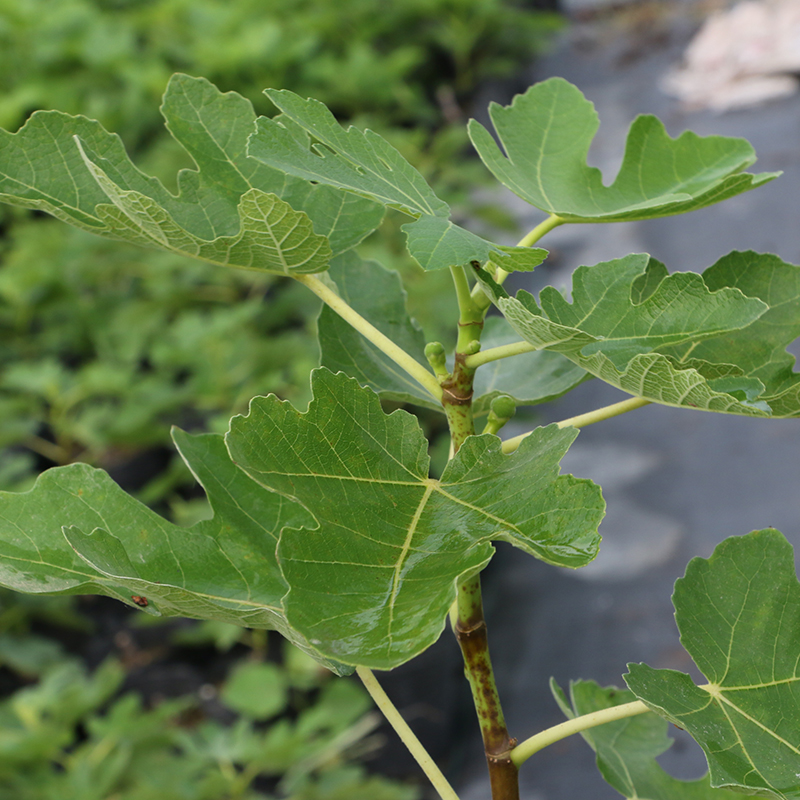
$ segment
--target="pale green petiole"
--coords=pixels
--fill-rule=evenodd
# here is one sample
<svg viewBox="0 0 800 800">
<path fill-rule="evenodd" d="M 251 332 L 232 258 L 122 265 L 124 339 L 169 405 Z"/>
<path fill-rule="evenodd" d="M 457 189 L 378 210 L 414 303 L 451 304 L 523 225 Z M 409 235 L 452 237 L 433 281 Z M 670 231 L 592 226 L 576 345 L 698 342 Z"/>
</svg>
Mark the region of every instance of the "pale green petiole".
<svg viewBox="0 0 800 800">
<path fill-rule="evenodd" d="M 371 670 L 365 667 L 357 667 L 356 672 L 367 690 L 376 704 L 431 782 L 442 800 L 459 800 L 458 796 L 445 777 L 381 687 Z"/>
<path fill-rule="evenodd" d="M 629 399 L 557 422 L 559 428 L 572 427 L 581 428 L 628 412 L 642 407 L 652 402 L 642 397 L 634 397 Z M 533 431 L 505 440 L 502 444 L 503 453 L 512 453 L 518 448 L 523 439 L 530 435 Z"/>
<path fill-rule="evenodd" d="M 536 226 L 518 242 L 517 246 L 524 247 L 529 247 L 536 243 L 548 232 L 558 226 L 567 222 L 556 214 L 550 214 L 546 219 Z"/>
<path fill-rule="evenodd" d="M 437 400 L 441 401 L 443 392 L 436 377 L 427 369 L 359 314 L 330 288 L 313 275 L 291 275 L 299 282 L 306 286 L 333 310 L 369 341 L 388 356 L 402 368 Z"/>
<path fill-rule="evenodd" d="M 576 733 L 610 722 L 638 715 L 649 711 L 648 707 L 640 701 L 633 702 L 612 707 L 580 716 L 545 730 L 527 739 L 515 747 L 511 752 L 511 760 L 518 767 L 537 752 L 552 744 Z"/>
<path fill-rule="evenodd" d="M 507 345 L 503 345 L 488 349 L 471 356 L 466 357 L 464 364 L 471 369 L 477 369 L 477 367 L 489 362 L 529 352 L 535 351 L 539 348 L 525 341 L 519 341 Z"/>
</svg>

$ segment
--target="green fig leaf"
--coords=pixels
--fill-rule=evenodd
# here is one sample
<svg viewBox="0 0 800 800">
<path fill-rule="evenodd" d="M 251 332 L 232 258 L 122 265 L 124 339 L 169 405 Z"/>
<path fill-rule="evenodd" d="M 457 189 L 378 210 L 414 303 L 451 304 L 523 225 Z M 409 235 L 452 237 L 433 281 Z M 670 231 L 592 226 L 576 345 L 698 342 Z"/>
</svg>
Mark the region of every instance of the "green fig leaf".
<svg viewBox="0 0 800 800">
<path fill-rule="evenodd" d="M 725 287 L 736 287 L 749 297 L 759 299 L 768 305 L 768 310 L 748 327 L 730 332 L 699 342 L 691 353 L 693 359 L 718 364 L 720 368 L 727 364 L 730 373 L 737 373 L 765 386 L 758 400 L 768 403 L 775 418 L 800 416 L 800 373 L 793 371 L 795 359 L 786 349 L 800 336 L 800 267 L 784 262 L 777 255 L 748 252 L 731 252 L 703 272 L 703 280 L 712 292 Z M 668 347 L 663 352 L 676 356 Z"/>
<path fill-rule="evenodd" d="M 571 302 L 551 286 L 541 292 L 539 305 L 531 294 L 523 291 L 512 299 L 484 272 L 478 273 L 484 287 L 519 336 L 535 347 L 561 353 L 581 368 L 628 393 L 659 403 L 754 416 L 770 416 L 770 408 L 760 397 L 765 387 L 759 378 L 746 375 L 734 362 L 716 365 L 694 357 L 696 348 L 706 339 L 725 335 L 732 331 L 745 330 L 766 312 L 768 305 L 757 297 L 748 297 L 734 285 L 710 289 L 699 274 L 687 273 L 668 275 L 663 265 L 643 253 L 575 270 Z"/>
<path fill-rule="evenodd" d="M 800 700 L 797 667 L 800 662 L 800 587 L 795 572 L 793 549 L 782 534 L 771 528 L 740 537 L 733 537 L 720 544 L 709 559 L 692 559 L 683 578 L 677 581 L 673 598 L 681 641 L 709 683 L 698 687 L 687 674 L 671 670 L 656 670 L 642 664 L 630 664 L 626 682 L 635 695 L 658 714 L 687 730 L 706 752 L 712 785 L 775 798 L 800 798 Z"/>
<path fill-rule="evenodd" d="M 651 712 L 596 726 L 582 733 L 583 737 L 596 753 L 598 767 L 605 780 L 617 791 L 630 800 L 735 800 L 742 795 L 729 790 L 712 788 L 708 774 L 698 780 L 686 781 L 676 779 L 663 770 L 655 759 L 669 749 L 673 742 L 667 735 L 668 723 Z M 612 687 L 603 688 L 591 680 L 571 682 L 569 701 L 561 689 L 551 681 L 551 688 L 561 709 L 569 719 L 622 705 L 637 700 L 632 692 Z"/>
<path fill-rule="evenodd" d="M 536 84 L 505 107 L 492 103 L 489 113 L 502 149 L 483 125 L 471 119 L 469 135 L 482 160 L 499 181 L 528 203 L 567 222 L 605 222 L 648 219 L 687 212 L 725 200 L 776 178 L 780 173 L 751 174 L 742 172 L 756 160 L 753 148 L 746 140 L 716 136 L 701 137 L 689 131 L 672 140 L 661 122 L 653 116 L 638 116 L 629 129 L 623 161 L 615 181 L 605 187 L 600 170 L 587 165 L 587 154 L 599 124 L 594 107 L 577 88 L 558 77 Z"/>
<path fill-rule="evenodd" d="M 401 211 L 416 219 L 403 227 L 411 254 L 426 271 L 466 265 L 475 260 L 484 265 L 489 258 L 509 269 L 531 269 L 544 259 L 544 251 L 530 249 L 530 254 L 521 253 L 527 248 L 505 248 L 487 241 L 451 222 L 449 205 L 438 198 L 419 172 L 387 141 L 371 130 L 361 131 L 351 126 L 345 131 L 325 105 L 313 99 L 304 99 L 289 91 L 268 89 L 264 91 L 282 113 L 275 119 L 259 118 L 256 133 L 251 136 L 248 151 L 252 158 L 270 167 L 305 180 L 347 191 Z M 304 141 L 297 133 L 298 128 L 306 132 L 308 139 Z"/>
<path fill-rule="evenodd" d="M 267 89 L 265 93 L 286 118 L 306 131 L 316 141 L 312 148 L 305 147 L 281 119 L 258 118 L 256 133 L 250 138 L 249 155 L 256 160 L 292 175 L 355 193 L 412 215 L 449 216 L 449 206 L 437 197 L 419 172 L 387 141 L 371 130 L 361 131 L 353 127 L 344 130 L 325 105 L 317 100 L 304 99 L 289 91 Z"/>
<path fill-rule="evenodd" d="M 290 589 L 283 601 L 289 623 L 332 660 L 390 670 L 430 646 L 440 634 L 459 581 L 482 570 L 494 554 L 490 540 L 503 540 L 549 563 L 577 568 L 595 557 L 599 540 L 596 530 L 605 508 L 598 488 L 592 482 L 558 475 L 558 464 L 578 432 L 574 429 L 539 428 L 510 456 L 503 455 L 497 436 L 469 437 L 438 481 L 428 477 L 427 443 L 416 419 L 402 410 L 385 415 L 376 394 L 345 375 L 321 369 L 312 373 L 313 400 L 304 414 L 274 397 L 253 399 L 248 416 L 233 418 L 227 440 L 232 459 L 257 482 L 301 504 L 315 519 L 317 525 L 283 529 L 278 550 L 279 563 Z"/>
<path fill-rule="evenodd" d="M 32 491 L 22 494 L 0 493 L 0 583 L 16 591 L 47 594 L 103 594 L 140 607 L 149 614 L 213 619 L 248 627 L 276 629 L 327 667 L 343 675 L 350 670 L 321 655 L 287 624 L 280 601 L 287 589 L 274 555 L 281 527 L 309 524 L 312 519 L 302 507 L 257 485 L 230 460 L 221 435 L 192 436 L 177 430 L 174 437 L 181 453 L 208 495 L 215 516 L 188 529 L 169 523 L 120 489 L 105 472 L 80 464 L 51 469 L 41 475 Z"/>
<path fill-rule="evenodd" d="M 494 244 L 458 226 L 444 217 L 422 216 L 414 222 L 401 227 L 407 237 L 407 244 L 409 252 L 423 268 L 428 270 L 453 265 L 465 265 L 475 262 L 482 264 L 491 261 L 508 272 L 519 271 L 531 271 L 545 260 L 548 252 L 540 248 L 508 247 Z"/>
<path fill-rule="evenodd" d="M 384 211 L 378 204 L 324 187 L 312 187 L 246 157 L 246 142 L 255 125 L 255 115 L 248 101 L 235 93 L 222 94 L 207 81 L 176 74 L 166 90 L 162 111 L 172 135 L 196 161 L 197 170 L 182 170 L 178 177 L 179 194 L 173 197 L 156 178 L 147 177 L 131 163 L 119 138 L 93 121 L 56 112 L 36 112 L 16 135 L 0 131 L 0 200 L 18 206 L 39 209 L 90 232 L 143 245 L 154 246 L 215 263 L 285 274 L 325 271 L 331 256 L 356 244 L 379 225 Z"/>
</svg>

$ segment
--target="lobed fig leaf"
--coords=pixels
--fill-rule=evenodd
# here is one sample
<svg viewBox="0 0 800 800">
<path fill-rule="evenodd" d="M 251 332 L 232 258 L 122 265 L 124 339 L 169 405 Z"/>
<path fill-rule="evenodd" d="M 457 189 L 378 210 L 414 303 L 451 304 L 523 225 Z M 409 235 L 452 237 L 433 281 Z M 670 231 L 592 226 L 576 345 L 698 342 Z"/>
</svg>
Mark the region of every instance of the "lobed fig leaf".
<svg viewBox="0 0 800 800">
<path fill-rule="evenodd" d="M 687 212 L 725 200 L 776 178 L 780 173 L 751 174 L 742 172 L 756 160 L 754 150 L 746 140 L 716 136 L 701 137 L 689 131 L 672 140 L 661 122 L 653 116 L 639 116 L 632 124 L 627 137 L 624 159 L 614 183 L 605 187 L 600 170 L 587 165 L 586 158 L 599 122 L 594 107 L 575 86 L 560 78 L 552 78 L 531 87 L 505 107 L 492 102 L 489 113 L 502 149 L 488 131 L 474 119 L 469 122 L 469 133 L 476 150 L 493 175 L 518 196 L 542 210 L 568 222 L 605 222 L 648 219 Z"/>
<path fill-rule="evenodd" d="M 150 614 L 218 620 L 249 627 L 276 629 L 330 669 L 344 675 L 350 670 L 320 654 L 307 640 L 288 625 L 280 602 L 287 588 L 276 561 L 275 550 L 280 531 L 285 525 L 298 526 L 313 522 L 306 509 L 256 484 L 231 461 L 221 435 L 192 436 L 176 429 L 173 437 L 184 459 L 205 489 L 215 517 L 187 529 L 171 524 L 125 493 L 105 472 L 80 463 L 43 472 L 32 491 L 22 494 L 0 493 L 0 584 L 18 591 L 47 594 L 103 594 L 137 606 Z"/>
<path fill-rule="evenodd" d="M 751 794 L 786 799 L 800 797 L 800 703 L 798 667 L 800 660 L 800 585 L 796 576 L 792 547 L 779 531 L 768 529 L 725 540 L 708 559 L 695 558 L 689 563 L 685 576 L 676 582 L 673 598 L 681 641 L 709 683 L 697 687 L 688 675 L 671 670 L 656 670 L 642 664 L 630 664 L 626 682 L 635 695 L 657 713 L 688 731 L 706 752 L 712 785 Z"/>
<path fill-rule="evenodd" d="M 353 193 L 401 211 L 415 218 L 415 222 L 403 226 L 411 255 L 427 270 L 467 265 L 473 260 L 483 264 L 490 258 L 509 271 L 532 268 L 543 261 L 545 252 L 537 249 L 526 255 L 518 252 L 528 248 L 502 248 L 451 222 L 449 205 L 436 196 L 421 174 L 387 141 L 371 130 L 361 131 L 353 127 L 343 129 L 325 105 L 313 99 L 304 99 L 289 91 L 267 89 L 265 93 L 282 113 L 277 119 L 259 118 L 257 130 L 250 139 L 248 152 L 253 159 L 293 176 Z M 310 137 L 304 141 L 297 134 L 298 127 Z"/>
<path fill-rule="evenodd" d="M 512 456 L 503 455 L 498 437 L 489 435 L 469 437 L 438 481 L 428 477 L 427 443 L 415 418 L 403 411 L 385 414 L 375 393 L 342 374 L 320 369 L 312 377 L 313 400 L 304 414 L 274 397 L 254 399 L 247 417 L 234 417 L 226 440 L 233 460 L 259 484 L 304 506 L 317 524 L 283 528 L 277 556 L 290 590 L 283 601 L 289 623 L 332 660 L 384 669 L 395 667 L 427 648 L 441 633 L 449 607 L 455 599 L 457 582 L 482 570 L 493 556 L 492 540 L 503 540 L 548 563 L 579 568 L 596 556 L 599 540 L 596 530 L 605 507 L 598 488 L 589 481 L 558 475 L 558 464 L 578 431 L 551 426 L 535 430 Z"/>
<path fill-rule="evenodd" d="M 668 274 L 664 266 L 644 253 L 574 271 L 571 303 L 551 286 L 541 292 L 539 304 L 531 294 L 522 291 L 513 299 L 484 272 L 479 276 L 485 288 L 518 335 L 537 348 L 560 353 L 581 368 L 628 393 L 659 403 L 753 416 L 770 416 L 772 412 L 759 371 L 737 366 L 735 351 L 714 353 L 725 361 L 717 364 L 703 358 L 705 340 L 720 342 L 739 331 L 745 342 L 753 325 L 767 313 L 770 305 L 758 296 L 746 296 L 731 273 L 729 285 L 720 280 L 705 282 L 705 277 L 692 273 Z M 765 269 L 764 281 L 770 272 L 769 260 L 755 265 L 754 270 Z M 760 335 L 755 335 L 751 350 L 763 349 Z M 769 324 L 754 330 L 770 330 Z"/>
<path fill-rule="evenodd" d="M 355 245 L 379 225 L 384 212 L 379 204 L 325 187 L 314 187 L 247 158 L 246 142 L 255 125 L 255 115 L 249 101 L 234 93 L 223 94 L 207 81 L 178 74 L 170 80 L 161 109 L 171 134 L 195 160 L 197 170 L 182 170 L 178 177 L 179 195 L 171 195 L 157 179 L 144 175 L 131 163 L 119 138 L 94 121 L 57 112 L 36 112 L 16 135 L 0 131 L 0 199 L 13 205 L 42 210 L 90 232 L 143 245 L 154 246 L 215 263 L 285 274 L 325 271 L 331 256 Z"/>
</svg>

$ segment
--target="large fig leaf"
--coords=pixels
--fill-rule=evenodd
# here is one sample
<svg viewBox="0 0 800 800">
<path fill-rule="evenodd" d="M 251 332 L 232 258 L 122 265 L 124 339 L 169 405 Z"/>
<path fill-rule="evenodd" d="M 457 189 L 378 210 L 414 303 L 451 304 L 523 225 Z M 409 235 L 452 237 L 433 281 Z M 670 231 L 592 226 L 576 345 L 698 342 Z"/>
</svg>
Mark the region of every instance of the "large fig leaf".
<svg viewBox="0 0 800 800">
<path fill-rule="evenodd" d="M 600 725 L 583 732 L 582 736 L 597 754 L 598 767 L 605 780 L 616 790 L 630 800 L 737 800 L 741 795 L 730 790 L 713 788 L 708 775 L 693 781 L 678 780 L 663 770 L 655 759 L 669 749 L 673 742 L 667 735 L 668 722 L 655 715 L 648 713 Z M 563 691 L 551 681 L 551 687 L 558 703 L 568 718 L 590 714 L 634 701 L 637 697 L 631 692 L 612 687 L 602 688 L 592 681 L 578 681 L 570 683 L 570 700 L 568 701 Z"/>
<path fill-rule="evenodd" d="M 695 357 L 695 352 L 705 339 L 726 335 L 732 331 L 746 330 L 767 311 L 769 305 L 757 297 L 747 297 L 736 285 L 708 287 L 701 276 L 690 272 L 668 275 L 665 266 L 643 254 L 578 269 L 573 275 L 572 303 L 550 286 L 541 292 L 539 305 L 531 294 L 520 291 L 515 299 L 510 297 L 485 274 L 480 275 L 485 287 L 515 331 L 532 346 L 561 353 L 584 370 L 629 393 L 659 403 L 754 416 L 770 416 L 770 408 L 760 396 L 765 389 L 762 381 L 736 365 L 734 358 L 716 364 Z"/>
<path fill-rule="evenodd" d="M 577 568 L 589 562 L 597 552 L 599 539 L 596 529 L 605 508 L 598 488 L 592 482 L 558 475 L 558 463 L 578 432 L 553 426 L 537 429 L 512 456 L 503 455 L 497 436 L 470 436 L 438 481 L 428 477 L 427 443 L 415 418 L 401 410 L 386 416 L 375 393 L 342 374 L 319 369 L 312 376 L 313 399 L 306 414 L 273 397 L 254 399 L 247 417 L 234 417 L 226 440 L 233 460 L 257 482 L 302 504 L 314 517 L 317 525 L 283 529 L 277 556 L 290 590 L 284 601 L 288 621 L 320 650 L 336 661 L 385 669 L 399 665 L 430 645 L 440 635 L 459 580 L 479 572 L 493 556 L 492 540 L 503 540 L 549 563 Z"/>
<path fill-rule="evenodd" d="M 800 798 L 800 675 L 800 585 L 796 577 L 792 547 L 778 530 L 769 529 L 726 540 L 717 547 L 710 559 L 692 559 L 683 578 L 677 581 L 673 598 L 682 643 L 710 683 L 698 688 L 688 675 L 670 670 L 656 670 L 642 664 L 630 664 L 626 681 L 630 689 L 653 710 L 688 731 L 703 748 L 709 761 L 711 784 L 753 794 L 781 798 Z"/>
<path fill-rule="evenodd" d="M 695 210 L 740 194 L 775 178 L 779 173 L 750 174 L 741 172 L 756 160 L 754 150 L 746 140 L 716 136 L 701 137 L 689 131 L 672 140 L 661 122 L 653 116 L 639 116 L 630 127 L 621 169 L 611 186 L 604 186 L 601 171 L 586 164 L 588 151 L 599 124 L 596 110 L 578 89 L 561 78 L 553 78 L 537 84 L 515 98 L 510 106 L 490 105 L 490 117 L 505 154 L 485 128 L 473 119 L 469 126 L 470 137 L 482 160 L 498 180 L 527 202 L 568 222 L 605 222 L 648 219 Z"/>
<path fill-rule="evenodd" d="M 178 430 L 174 436 L 180 452 L 206 491 L 215 516 L 188 529 L 171 524 L 125 493 L 105 472 L 80 463 L 43 472 L 32 491 L 22 494 L 0 493 L 0 584 L 21 592 L 53 594 L 105 594 L 132 605 L 147 603 L 143 610 L 153 614 L 214 619 L 251 627 L 276 629 L 327 666 L 339 672 L 348 670 L 322 656 L 286 623 L 280 600 L 287 589 L 274 556 L 280 528 L 310 524 L 312 517 L 300 506 L 259 486 L 232 463 L 221 435 L 191 436 Z"/>
<path fill-rule="evenodd" d="M 160 247 L 216 263 L 286 274 L 316 272 L 326 269 L 331 256 L 356 244 L 379 225 L 383 212 L 379 204 L 325 187 L 314 187 L 247 158 L 246 141 L 255 126 L 255 115 L 249 101 L 234 93 L 222 94 L 207 81 L 176 74 L 166 90 L 162 111 L 172 135 L 196 161 L 197 170 L 182 170 L 178 177 L 179 194 L 173 197 L 156 178 L 147 177 L 131 163 L 120 140 L 93 121 L 56 112 L 37 112 L 16 135 L 0 131 L 0 200 L 19 206 L 44 210 L 65 221 L 95 233 L 140 244 Z"/>
<path fill-rule="evenodd" d="M 375 262 L 364 262 L 351 252 L 339 257 L 332 263 L 329 275 L 336 283 L 339 293 L 346 302 L 423 365 L 427 366 L 424 356 L 425 336 L 405 309 L 405 293 L 399 276 Z M 343 371 L 387 399 L 420 405 L 443 412 L 441 404 L 436 401 L 392 361 L 325 305 L 320 314 L 318 326 L 322 365 L 333 371 Z M 501 359 L 482 366 L 475 374 L 473 412 L 478 416 L 487 413 L 492 399 L 500 394 L 509 394 L 520 405 L 548 402 L 562 395 L 587 378 L 587 373 L 560 354 L 543 350 L 521 355 L 513 359 Z M 485 349 L 516 341 L 518 337 L 502 317 L 487 317 L 482 340 Z"/>
<path fill-rule="evenodd" d="M 304 99 L 288 90 L 269 90 L 264 91 L 283 114 L 277 119 L 259 118 L 256 133 L 251 137 L 248 152 L 251 157 L 271 167 L 306 180 L 354 193 L 415 217 L 416 221 L 403 227 L 411 254 L 426 269 L 438 269 L 456 265 L 465 265 L 474 260 L 484 263 L 490 258 L 509 271 L 521 268 L 532 269 L 531 262 L 541 263 L 545 251 L 535 250 L 525 259 L 515 259 L 503 248 L 481 238 L 450 221 L 450 207 L 437 197 L 420 173 L 387 141 L 371 130 L 361 131 L 353 127 L 343 129 L 325 105 L 313 99 Z M 296 125 L 314 140 L 313 146 L 296 135 Z"/>
</svg>

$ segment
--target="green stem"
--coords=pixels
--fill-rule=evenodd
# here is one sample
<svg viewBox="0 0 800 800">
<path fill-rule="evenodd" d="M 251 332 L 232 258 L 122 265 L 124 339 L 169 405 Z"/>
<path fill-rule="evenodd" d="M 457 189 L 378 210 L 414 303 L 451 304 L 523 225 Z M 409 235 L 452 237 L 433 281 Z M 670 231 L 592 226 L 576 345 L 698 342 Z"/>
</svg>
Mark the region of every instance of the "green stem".
<svg viewBox="0 0 800 800">
<path fill-rule="evenodd" d="M 442 399 L 442 389 L 436 377 L 427 369 L 359 314 L 331 289 L 324 283 L 313 275 L 292 275 L 296 280 L 306 286 L 333 310 L 369 341 L 401 367 L 438 401 Z"/>
<path fill-rule="evenodd" d="M 539 348 L 525 341 L 520 341 L 506 345 L 498 346 L 465 358 L 465 365 L 471 369 L 475 369 L 484 364 L 493 361 L 529 352 L 535 351 Z"/>
<path fill-rule="evenodd" d="M 357 667 L 356 672 L 378 707 L 422 769 L 433 785 L 442 800 L 459 800 L 458 796 L 445 777 L 386 694 L 371 671 L 365 667 Z"/>
<path fill-rule="evenodd" d="M 454 283 L 459 307 L 458 338 L 456 349 L 457 353 L 467 353 L 474 347 L 473 342 L 479 343 L 484 324 L 485 308 L 476 302 L 472 295 L 464 267 L 450 267 Z"/>
<path fill-rule="evenodd" d="M 515 741 L 510 739 L 495 682 L 488 646 L 487 630 L 482 607 L 480 579 L 477 575 L 462 582 L 458 587 L 455 631 L 463 656 L 466 674 L 470 685 L 482 735 L 491 784 L 491 795 L 493 800 L 519 800 L 518 767 L 510 758 Z"/>
<path fill-rule="evenodd" d="M 483 614 L 479 574 L 460 582 L 457 588 L 455 634 L 460 646 L 480 725 L 489 772 L 493 800 L 519 800 L 518 770 L 509 757 L 514 743 L 510 741 L 495 683 L 488 647 L 487 629 Z M 479 351 L 485 307 L 472 296 L 463 266 L 451 268 L 459 305 L 459 331 L 453 373 L 442 381 L 443 395 L 442 402 L 448 421 L 451 437 L 451 459 L 467 438 L 475 433 L 472 411 L 473 380 L 475 370 L 466 366 L 465 359 Z"/>
<path fill-rule="evenodd" d="M 610 722 L 642 714 L 650 710 L 642 701 L 635 701 L 629 703 L 608 708 L 577 717 L 547 729 L 527 739 L 515 747 L 511 752 L 511 759 L 517 767 L 521 766 L 525 761 L 537 752 L 552 744 L 576 733 Z"/>
<path fill-rule="evenodd" d="M 640 397 L 634 397 L 627 400 L 557 422 L 559 428 L 571 427 L 581 428 L 628 412 L 642 407 L 651 403 L 651 401 Z M 507 453 L 512 453 L 518 448 L 523 439 L 530 435 L 533 431 L 505 440 L 502 444 L 502 452 Z"/>
<path fill-rule="evenodd" d="M 517 245 L 521 247 L 530 247 L 539 241 L 543 236 L 556 227 L 567 222 L 553 213 L 543 221 L 522 238 Z"/>
</svg>

